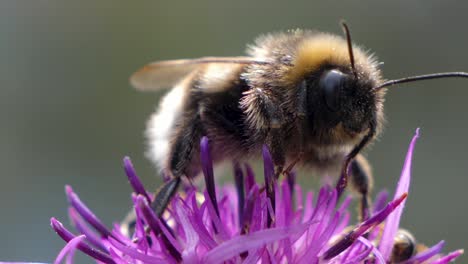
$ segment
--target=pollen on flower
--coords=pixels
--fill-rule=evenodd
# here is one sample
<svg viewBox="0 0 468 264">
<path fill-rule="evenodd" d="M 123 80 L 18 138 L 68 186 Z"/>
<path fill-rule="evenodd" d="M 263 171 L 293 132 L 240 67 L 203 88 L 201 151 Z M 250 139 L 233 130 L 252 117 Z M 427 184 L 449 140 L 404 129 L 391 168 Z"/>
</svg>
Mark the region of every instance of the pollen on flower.
<svg viewBox="0 0 468 264">
<path fill-rule="evenodd" d="M 66 257 L 67 263 L 71 263 L 74 251 L 80 250 L 99 263 L 387 263 L 391 262 L 394 241 L 405 202 L 409 192 L 411 160 L 418 134 L 417 132 L 410 145 L 403 170 L 393 200 L 388 201 L 388 192 L 380 192 L 376 198 L 369 218 L 360 223 L 352 224 L 348 207 L 352 199 L 349 195 L 339 202 L 337 190 L 325 185 L 316 193 L 304 191 L 295 181 L 294 172 L 282 181 L 275 181 L 272 163 L 268 148 L 263 149 L 265 183 L 256 182 L 252 169 L 246 164 L 234 164 L 235 185 L 215 186 L 208 138 L 204 138 L 201 143 L 201 156 L 207 189 L 190 188 L 174 196 L 162 217 L 157 216 L 150 205 L 154 196 L 144 188 L 129 158 L 124 158 L 124 168 L 134 192 L 132 198 L 136 220 L 128 235 L 122 231 L 122 225 L 115 224 L 111 230 L 83 203 L 71 187 L 67 186 L 66 191 L 70 206 L 69 215 L 77 233 L 73 233 L 67 229 L 55 218 L 51 218 L 51 226 L 67 244 L 56 259 L 56 264 Z M 448 263 L 461 255 L 464 251 L 458 250 L 443 256 L 442 251 L 444 241 L 408 257 L 404 263 Z"/>
</svg>

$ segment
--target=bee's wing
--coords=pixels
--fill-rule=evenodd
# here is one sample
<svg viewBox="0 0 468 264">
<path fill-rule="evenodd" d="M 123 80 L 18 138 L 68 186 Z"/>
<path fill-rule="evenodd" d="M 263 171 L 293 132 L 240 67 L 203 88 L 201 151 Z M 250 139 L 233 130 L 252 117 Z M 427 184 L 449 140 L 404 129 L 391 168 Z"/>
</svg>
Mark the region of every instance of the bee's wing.
<svg viewBox="0 0 468 264">
<path fill-rule="evenodd" d="M 151 63 L 145 66 L 132 75 L 129 82 L 137 89 L 147 91 L 154 91 L 162 89 L 170 88 L 173 86 L 184 77 L 202 65 L 213 63 L 234 64 L 267 64 L 267 62 L 249 57 L 202 57 L 204 58 L 192 59 L 171 60 L 165 61 L 159 61 Z"/>
</svg>

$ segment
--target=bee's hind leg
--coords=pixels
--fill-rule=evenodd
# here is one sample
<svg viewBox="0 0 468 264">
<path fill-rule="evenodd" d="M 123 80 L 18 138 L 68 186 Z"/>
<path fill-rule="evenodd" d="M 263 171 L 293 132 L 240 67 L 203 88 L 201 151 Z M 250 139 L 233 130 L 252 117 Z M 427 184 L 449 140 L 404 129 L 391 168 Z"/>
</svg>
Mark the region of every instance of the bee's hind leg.
<svg viewBox="0 0 468 264">
<path fill-rule="evenodd" d="M 181 181 L 181 177 L 173 177 L 168 181 L 161 187 L 158 190 L 155 196 L 155 198 L 151 205 L 156 215 L 161 216 L 165 210 L 170 201 L 177 191 L 177 190 L 180 185 Z"/>
<path fill-rule="evenodd" d="M 168 161 L 169 165 L 168 174 L 172 176 L 156 191 L 155 198 L 151 205 L 157 216 L 161 217 L 173 197 L 176 193 L 182 181 L 182 177 L 189 176 L 193 174 L 190 166 L 192 162 L 197 162 L 198 156 L 193 154 L 199 150 L 200 139 L 203 131 L 200 120 L 200 115 L 194 110 L 187 112 L 183 118 L 181 125 L 178 129 L 174 139 L 175 141 Z M 128 230 L 127 234 L 130 234 L 135 224 L 135 218 L 134 213 L 131 212 L 124 220 L 122 224 L 124 232 Z"/>
<path fill-rule="evenodd" d="M 351 188 L 360 195 L 360 200 L 358 212 L 359 217 L 359 221 L 363 221 L 370 217 L 370 211 L 369 213 L 370 204 L 370 200 L 369 195 L 372 189 L 373 183 L 373 179 L 372 175 L 371 168 L 368 162 L 363 156 L 359 154 L 350 164 L 350 178 Z"/>
<path fill-rule="evenodd" d="M 190 177 L 194 175 L 191 164 L 199 160 L 197 153 L 203 132 L 199 113 L 193 109 L 185 113 L 185 114 L 177 131 L 173 147 L 169 156 L 169 169 L 166 171 L 171 177 L 156 193 L 152 206 L 155 212 L 159 216 L 161 216 L 174 195 L 181 184 L 182 177 Z"/>
<path fill-rule="evenodd" d="M 157 216 L 161 217 L 172 198 L 175 194 L 179 186 L 181 181 L 181 177 L 175 177 L 167 181 L 164 185 L 160 187 L 158 191 L 156 192 L 154 201 L 151 203 L 151 207 L 152 207 Z M 121 223 L 121 232 L 125 235 L 129 237 L 134 233 L 136 222 L 136 215 L 134 210 L 131 210 L 124 219 Z"/>
</svg>

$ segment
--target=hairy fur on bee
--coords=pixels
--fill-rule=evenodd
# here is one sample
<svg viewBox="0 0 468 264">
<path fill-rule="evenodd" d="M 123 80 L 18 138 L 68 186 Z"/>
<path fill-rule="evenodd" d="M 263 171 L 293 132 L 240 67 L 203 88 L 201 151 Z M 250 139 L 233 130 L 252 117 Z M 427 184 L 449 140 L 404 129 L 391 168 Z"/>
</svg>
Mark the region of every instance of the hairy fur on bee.
<svg viewBox="0 0 468 264">
<path fill-rule="evenodd" d="M 194 177 L 200 170 L 198 148 L 200 138 L 206 135 L 210 139 L 214 160 L 219 161 L 226 158 L 238 160 L 260 153 L 261 145 L 266 144 L 270 147 L 274 162 L 283 164 L 296 158 L 301 153 L 300 164 L 336 175 L 346 155 L 360 142 L 370 129 L 370 122 L 375 123 L 376 132 L 374 137 L 380 133 L 384 119 L 383 108 L 385 89 L 375 91 L 371 89 L 383 83 L 376 59 L 357 46 L 353 47 L 356 78 L 352 77 L 354 73 L 351 67 L 346 40 L 338 36 L 305 30 L 295 30 L 289 32 L 272 34 L 260 37 L 247 51 L 250 57 L 267 63 L 238 64 L 226 63 L 212 63 L 200 64 L 176 84 L 162 101 L 156 114 L 151 117 L 146 133 L 150 147 L 147 154 L 162 170 L 177 176 L 183 175 Z M 334 70 L 347 76 L 337 95 L 339 102 L 338 109 L 330 109 L 329 104 L 335 104 L 326 100 L 321 82 L 325 74 Z"/>
</svg>

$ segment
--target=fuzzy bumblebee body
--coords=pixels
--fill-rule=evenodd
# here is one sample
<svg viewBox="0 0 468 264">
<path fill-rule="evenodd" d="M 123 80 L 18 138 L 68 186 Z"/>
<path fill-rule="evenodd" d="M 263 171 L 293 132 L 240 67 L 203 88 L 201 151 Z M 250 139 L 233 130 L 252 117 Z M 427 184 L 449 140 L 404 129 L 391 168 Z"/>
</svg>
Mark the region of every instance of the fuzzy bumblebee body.
<svg viewBox="0 0 468 264">
<path fill-rule="evenodd" d="M 359 219 L 364 220 L 369 217 L 369 195 L 373 182 L 369 164 L 360 152 L 380 134 L 384 122 L 383 105 L 387 87 L 397 84 L 424 80 L 453 77 L 468 78 L 468 72 L 449 72 L 412 76 L 399 79 L 383 81 L 376 58 L 352 44 L 348 26 L 342 23 L 346 38 L 314 31 L 300 30 L 267 35 L 259 38 L 254 45 L 250 46 L 245 57 L 208 57 L 193 59 L 162 61 L 149 64 L 130 77 L 132 85 L 141 90 L 156 90 L 173 88 L 161 102 L 157 111 L 149 120 L 146 133 L 149 144 L 148 156 L 166 176 L 171 176 L 157 192 L 152 204 L 156 214 L 161 216 L 177 190 L 183 176 L 190 178 L 197 176 L 202 168 L 199 152 L 200 141 L 204 135 L 208 137 L 212 159 L 217 162 L 227 159 L 238 161 L 253 156 L 259 156 L 264 145 L 268 146 L 275 169 L 276 178 L 283 173 L 287 175 L 292 167 L 296 164 L 315 169 L 321 174 L 339 176 L 335 189 L 338 200 L 345 188 L 349 177 L 352 188 L 360 194 Z M 399 262 L 409 258 L 414 254 L 415 243 L 411 236 L 401 236 L 395 242 L 392 260 Z M 264 189 L 275 211 L 274 181 L 266 181 Z M 205 181 L 212 204 L 216 204 L 214 182 Z M 130 216 L 126 222 L 131 227 L 135 218 Z M 267 226 L 275 222 L 268 213 Z"/>
<path fill-rule="evenodd" d="M 371 128 L 375 131 L 365 143 L 372 140 L 380 132 L 383 119 L 383 105 L 384 89 L 373 91 L 382 81 L 376 60 L 358 47 L 353 47 L 355 63 L 352 68 L 346 40 L 338 36 L 310 31 L 297 30 L 289 32 L 267 35 L 259 38 L 254 45 L 248 48 L 249 57 L 215 58 L 156 62 L 147 66 L 132 76 L 132 85 L 144 90 L 150 90 L 173 87 L 162 101 L 157 112 L 148 122 L 147 136 L 149 144 L 149 157 L 165 172 L 177 177 L 184 175 L 190 177 L 196 176 L 200 169 L 198 144 L 202 136 L 209 137 L 215 162 L 226 158 L 238 160 L 253 155 L 258 155 L 263 144 L 269 145 L 275 165 L 280 168 L 298 159 L 300 164 L 334 175 L 338 174 L 346 156 L 365 138 Z"/>
</svg>

